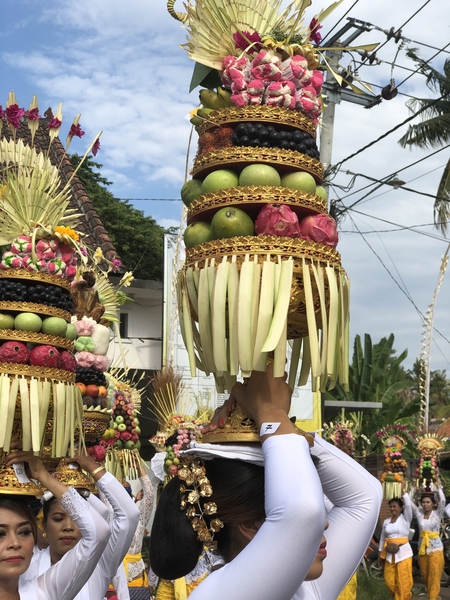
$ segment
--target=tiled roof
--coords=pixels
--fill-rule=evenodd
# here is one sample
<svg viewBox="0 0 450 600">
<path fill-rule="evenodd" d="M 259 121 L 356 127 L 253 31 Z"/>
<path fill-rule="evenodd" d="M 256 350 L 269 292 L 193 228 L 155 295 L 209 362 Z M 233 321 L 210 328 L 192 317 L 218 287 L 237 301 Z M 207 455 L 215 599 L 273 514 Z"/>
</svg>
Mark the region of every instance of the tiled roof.
<svg viewBox="0 0 450 600">
<path fill-rule="evenodd" d="M 77 213 L 82 213 L 77 230 L 83 234 L 83 241 L 93 250 L 100 246 L 105 257 L 109 260 L 119 257 L 95 208 L 78 177 L 75 175 L 70 185 L 72 192 L 69 207 L 75 209 Z M 61 178 L 63 184 L 67 183 L 74 170 L 70 161 L 59 138 L 54 138 L 50 150 L 49 157 L 53 165 L 58 166 Z M 40 122 L 34 141 L 34 146 L 37 151 L 48 151 L 50 140 L 48 133 L 48 119 L 52 117 L 52 112 L 49 108 Z M 31 133 L 26 123 L 22 123 L 16 133 L 16 137 L 31 145 Z M 4 119 L 0 137 L 10 139 L 11 131 Z"/>
</svg>

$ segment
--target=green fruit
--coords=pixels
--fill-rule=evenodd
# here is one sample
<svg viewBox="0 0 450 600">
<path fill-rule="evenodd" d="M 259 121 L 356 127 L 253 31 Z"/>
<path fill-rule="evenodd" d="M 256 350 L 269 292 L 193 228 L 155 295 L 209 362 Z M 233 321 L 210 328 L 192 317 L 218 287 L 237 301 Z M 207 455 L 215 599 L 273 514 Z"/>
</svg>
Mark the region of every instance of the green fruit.
<svg viewBox="0 0 450 600">
<path fill-rule="evenodd" d="M 141 430 L 139 426 L 135 426 L 135 430 L 138 435 L 141 433 Z"/>
<path fill-rule="evenodd" d="M 251 218 L 243 210 L 232 207 L 224 207 L 217 212 L 214 216 L 211 223 L 211 227 L 213 239 L 231 238 L 237 236 L 252 236 L 255 234 L 254 229 L 254 224 Z"/>
<path fill-rule="evenodd" d="M 202 107 L 198 109 L 197 112 L 198 117 L 200 117 L 200 122 L 202 122 L 204 118 L 207 118 L 209 114 L 210 113 L 214 111 L 214 109 L 208 108 L 206 107 Z"/>
<path fill-rule="evenodd" d="M 203 181 L 202 186 L 202 193 L 207 193 L 229 188 L 235 187 L 239 185 L 239 178 L 237 174 L 233 171 L 228 169 L 220 169 L 210 173 Z"/>
<path fill-rule="evenodd" d="M 65 337 L 67 329 L 67 322 L 63 319 L 59 317 L 49 317 L 44 319 L 42 323 L 41 332 L 45 334 L 58 336 L 61 337 Z"/>
<path fill-rule="evenodd" d="M 168 458 L 172 460 L 176 457 L 175 456 L 174 452 L 168 452 L 167 455 Z"/>
<path fill-rule="evenodd" d="M 130 440 L 126 442 L 125 441 L 124 448 L 127 449 L 133 449 L 135 446 L 134 442 Z"/>
<path fill-rule="evenodd" d="M 208 223 L 199 221 L 200 222 L 193 223 L 187 226 L 183 236 L 185 247 L 189 249 L 195 246 L 212 240 L 213 236 L 211 231 L 211 227 Z"/>
<path fill-rule="evenodd" d="M 281 186 L 281 179 L 277 170 L 272 166 L 264 164 L 252 164 L 245 167 L 241 172 L 239 179 L 239 186 L 250 186 L 254 185 L 265 186 Z"/>
<path fill-rule="evenodd" d="M 115 431 L 118 427 L 118 425 L 115 421 L 112 426 L 112 427 Z"/>
<path fill-rule="evenodd" d="M 118 424 L 117 428 L 119 432 L 123 432 L 127 430 L 127 426 L 123 423 L 119 423 L 121 424 Z"/>
<path fill-rule="evenodd" d="M 121 440 L 117 440 L 115 444 L 115 446 L 118 448 L 116 449 L 121 449 L 123 448 L 123 444 Z"/>
<path fill-rule="evenodd" d="M 76 327 L 72 323 L 68 323 L 65 335 L 66 338 L 72 341 L 76 339 L 78 334 L 77 331 Z"/>
<path fill-rule="evenodd" d="M 115 419 L 116 423 L 120 424 L 124 423 L 124 417 L 120 415 L 116 416 Z"/>
<path fill-rule="evenodd" d="M 306 172 L 296 171 L 282 176 L 281 185 L 289 188 L 307 192 L 315 195 L 316 187 L 316 183 L 312 175 Z"/>
<path fill-rule="evenodd" d="M 184 184 L 180 192 L 181 198 L 184 204 L 188 207 L 202 192 L 202 181 L 198 179 L 191 179 Z"/>
<path fill-rule="evenodd" d="M 13 329 L 14 327 L 14 317 L 8 314 L 2 313 L 0 313 L 0 329 Z"/>
<path fill-rule="evenodd" d="M 173 460 L 173 464 L 176 465 L 177 465 L 181 462 L 180 461 L 176 456 Z"/>
<path fill-rule="evenodd" d="M 42 319 L 37 314 L 31 313 L 19 313 L 14 320 L 14 328 L 18 330 L 26 331 L 31 332 L 40 332 L 42 325 Z"/>
<path fill-rule="evenodd" d="M 134 449 L 139 450 L 141 447 L 141 442 L 139 439 L 136 443 L 135 441 Z"/>
<path fill-rule="evenodd" d="M 320 197 L 321 198 L 326 201 L 328 200 L 328 195 L 326 191 L 323 187 L 324 186 L 316 186 L 315 195 Z"/>
<path fill-rule="evenodd" d="M 172 460 L 168 459 L 167 458 L 164 462 L 165 465 L 167 466 L 171 466 L 172 464 Z"/>
</svg>

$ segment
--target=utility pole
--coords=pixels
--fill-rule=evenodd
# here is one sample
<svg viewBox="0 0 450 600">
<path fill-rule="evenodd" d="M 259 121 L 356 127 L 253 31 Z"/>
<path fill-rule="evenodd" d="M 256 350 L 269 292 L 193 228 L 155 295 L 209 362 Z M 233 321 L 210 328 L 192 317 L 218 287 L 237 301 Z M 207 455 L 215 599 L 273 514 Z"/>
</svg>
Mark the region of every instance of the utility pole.
<svg viewBox="0 0 450 600">
<path fill-rule="evenodd" d="M 357 94 L 350 89 L 339 85 L 331 73 L 327 71 L 325 82 L 323 86 L 324 94 L 324 106 L 322 118 L 322 127 L 320 131 L 320 160 L 324 167 L 324 179 L 323 186 L 328 194 L 329 186 L 327 179 L 328 172 L 332 162 L 332 150 L 335 115 L 336 104 L 346 101 L 358 104 L 367 107 L 373 104 L 374 99 L 373 95 L 367 94 Z M 368 23 L 349 18 L 347 23 L 333 36 L 325 42 L 327 46 L 342 46 L 343 48 L 351 46 L 352 42 L 364 32 L 372 30 L 373 26 Z M 327 60 L 333 68 L 337 65 L 345 50 L 332 50 L 327 52 Z M 339 42 L 340 38 L 352 28 L 356 28 L 343 42 Z"/>
</svg>

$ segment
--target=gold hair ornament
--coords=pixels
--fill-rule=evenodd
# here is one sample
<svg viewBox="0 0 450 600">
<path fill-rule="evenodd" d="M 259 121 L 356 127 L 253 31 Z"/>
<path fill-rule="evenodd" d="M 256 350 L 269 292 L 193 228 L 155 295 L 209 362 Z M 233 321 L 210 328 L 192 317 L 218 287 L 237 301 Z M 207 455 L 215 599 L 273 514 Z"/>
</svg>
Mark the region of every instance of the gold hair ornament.
<svg viewBox="0 0 450 600">
<path fill-rule="evenodd" d="M 209 498 L 213 492 L 212 487 L 206 475 L 206 469 L 202 460 L 197 458 L 188 462 L 179 469 L 177 474 L 180 480 L 184 482 L 180 487 L 181 499 L 180 506 L 181 510 L 186 511 L 186 515 L 191 522 L 192 527 L 197 534 L 197 539 L 202 542 L 207 550 L 216 550 L 218 542 L 214 541 L 214 534 L 224 527 L 224 524 L 217 516 L 210 521 L 209 528 L 206 522 L 204 516 L 211 516 L 217 513 L 217 505 L 213 502 L 205 502 L 202 507 L 201 498 Z"/>
</svg>

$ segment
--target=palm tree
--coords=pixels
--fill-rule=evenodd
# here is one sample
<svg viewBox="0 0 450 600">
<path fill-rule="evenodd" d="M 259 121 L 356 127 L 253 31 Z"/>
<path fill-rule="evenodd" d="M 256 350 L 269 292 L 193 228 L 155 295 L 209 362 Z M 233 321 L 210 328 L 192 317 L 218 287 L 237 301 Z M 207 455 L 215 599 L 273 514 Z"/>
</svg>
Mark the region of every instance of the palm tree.
<svg viewBox="0 0 450 600">
<path fill-rule="evenodd" d="M 416 49 L 410 48 L 407 52 L 407 56 L 415 62 L 418 68 L 418 72 L 422 73 L 426 78 L 426 84 L 429 89 L 440 94 L 437 99 L 413 99 L 408 101 L 407 105 L 411 112 L 420 111 L 422 122 L 409 126 L 407 132 L 398 142 L 403 146 L 415 146 L 423 149 L 428 148 L 437 148 L 450 143 L 450 58 L 445 60 L 442 73 L 432 67 L 424 60 L 419 57 Z M 437 195 L 434 205 L 434 222 L 436 227 L 445 235 L 450 217 L 450 159 L 445 168 L 438 188 Z"/>
</svg>

